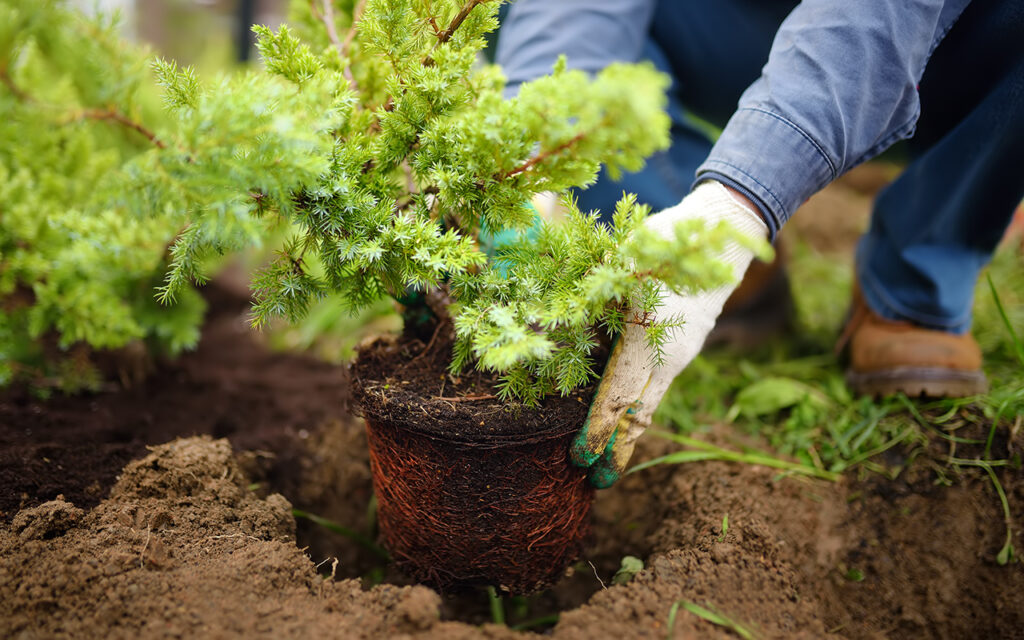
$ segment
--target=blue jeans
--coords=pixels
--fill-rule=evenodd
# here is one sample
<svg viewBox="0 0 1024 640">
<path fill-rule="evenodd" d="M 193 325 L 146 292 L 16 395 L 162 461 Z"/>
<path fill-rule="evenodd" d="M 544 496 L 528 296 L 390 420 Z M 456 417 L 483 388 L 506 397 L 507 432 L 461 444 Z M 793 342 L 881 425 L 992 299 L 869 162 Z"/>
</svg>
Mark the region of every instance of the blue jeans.
<svg viewBox="0 0 1024 640">
<path fill-rule="evenodd" d="M 1024 50 L 1019 41 L 1024 29 L 1024 6 L 1012 0 L 974 0 L 936 49 L 920 82 L 921 115 L 916 133 L 908 145 L 912 161 L 904 173 L 877 198 L 869 231 L 857 249 L 857 276 L 869 306 L 883 317 L 956 333 L 966 332 L 970 326 L 973 290 L 981 269 L 987 264 L 1024 194 Z M 744 89 L 759 76 L 779 24 L 796 3 L 789 0 L 723 0 L 701 3 L 678 0 L 664 0 L 657 5 L 644 55 L 673 77 L 668 106 L 672 121 L 672 148 L 652 157 L 645 168 L 614 183 L 603 173 L 596 184 L 578 193 L 580 208 L 610 212 L 623 191 L 634 192 L 655 211 L 678 203 L 688 193 L 694 172 L 711 150 L 712 141 L 687 116 L 691 113 L 717 125 L 725 125 Z"/>
</svg>

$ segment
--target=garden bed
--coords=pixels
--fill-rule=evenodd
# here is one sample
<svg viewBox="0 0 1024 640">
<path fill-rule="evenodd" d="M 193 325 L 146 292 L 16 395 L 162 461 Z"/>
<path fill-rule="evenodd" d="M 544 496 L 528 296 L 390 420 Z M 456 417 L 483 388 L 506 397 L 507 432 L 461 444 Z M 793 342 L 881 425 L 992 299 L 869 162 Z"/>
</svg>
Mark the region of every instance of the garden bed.
<svg viewBox="0 0 1024 640">
<path fill-rule="evenodd" d="M 244 301 L 207 291 L 213 310 L 200 350 L 173 364 L 162 364 L 146 383 L 127 391 L 43 402 L 16 393 L 0 397 L 0 474 L 3 523 L 0 527 L 0 636 L 7 637 L 334 637 L 406 636 L 447 638 L 512 637 L 515 632 L 492 623 L 483 593 L 444 598 L 393 573 L 367 546 L 291 515 L 290 504 L 369 535 L 370 478 L 364 430 L 347 405 L 347 371 L 297 356 L 269 353 L 244 329 Z M 995 558 L 1006 534 L 999 499 L 984 472 L 955 477 L 951 487 L 936 484 L 945 442 L 938 437 L 895 481 L 870 472 L 831 483 L 784 476 L 765 468 L 713 462 L 663 466 L 628 476 L 615 488 L 597 494 L 593 543 L 569 576 L 544 594 L 505 603 L 510 626 L 528 619 L 546 618 L 532 628 L 562 638 L 665 637 L 671 605 L 682 600 L 718 613 L 762 638 L 911 638 L 1024 637 L 1024 574 L 1019 563 L 999 567 Z M 680 608 L 674 618 L 675 637 L 736 637 L 736 633 Z M 1015 524 L 1021 521 L 1024 486 L 1018 471 L 1000 472 Z M 647 567 L 624 587 L 609 582 L 625 555 L 640 556 Z M 647 436 L 637 460 L 664 453 L 672 445 Z M 722 443 L 739 437 L 725 428 L 708 436 Z M 1001 455 L 1014 443 L 996 442 Z"/>
</svg>

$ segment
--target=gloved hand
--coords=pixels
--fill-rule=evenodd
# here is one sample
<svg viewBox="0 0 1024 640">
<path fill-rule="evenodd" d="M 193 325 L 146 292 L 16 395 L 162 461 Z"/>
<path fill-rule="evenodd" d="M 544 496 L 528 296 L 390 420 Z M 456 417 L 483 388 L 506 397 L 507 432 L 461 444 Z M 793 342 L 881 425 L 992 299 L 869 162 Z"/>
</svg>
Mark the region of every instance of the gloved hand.
<svg viewBox="0 0 1024 640">
<path fill-rule="evenodd" d="M 608 488 L 619 478 L 632 454 L 637 439 L 650 424 L 654 412 L 672 381 L 700 351 L 726 300 L 738 284 L 754 256 L 752 249 L 731 242 L 719 258 L 734 268 L 734 282 L 730 285 L 685 296 L 665 290 L 662 304 L 656 311 L 658 317 L 682 317 L 683 325 L 675 330 L 664 347 L 665 359 L 661 366 L 656 365 L 646 340 L 644 327 L 629 323 L 615 343 L 584 426 L 571 447 L 570 455 L 576 465 L 589 468 L 590 483 L 599 488 Z M 708 181 L 701 184 L 679 204 L 649 217 L 644 224 L 668 237 L 674 238 L 676 224 L 697 217 L 710 226 L 724 220 L 740 233 L 762 239 L 767 237 L 768 229 L 753 205 L 743 203 L 720 183 Z"/>
</svg>

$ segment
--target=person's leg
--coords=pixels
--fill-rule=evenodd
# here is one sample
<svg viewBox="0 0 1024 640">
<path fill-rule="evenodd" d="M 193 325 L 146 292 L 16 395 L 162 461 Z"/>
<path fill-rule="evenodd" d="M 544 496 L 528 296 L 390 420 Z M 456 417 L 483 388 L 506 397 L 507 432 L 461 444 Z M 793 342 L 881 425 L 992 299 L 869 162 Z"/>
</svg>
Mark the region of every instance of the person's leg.
<svg viewBox="0 0 1024 640">
<path fill-rule="evenodd" d="M 857 251 L 857 276 L 866 304 L 880 317 L 950 334 L 965 334 L 970 328 L 973 291 L 981 269 L 986 265 L 1024 194 L 1024 49 L 1019 42 L 1024 29 L 1024 5 L 1007 0 L 974 0 L 935 51 L 920 84 L 922 116 L 910 145 L 914 160 L 900 178 L 878 196 L 869 232 L 863 238 Z M 929 375 L 943 376 L 941 366 Z"/>
<path fill-rule="evenodd" d="M 582 210 L 600 210 L 609 221 L 615 204 L 625 192 L 638 194 L 638 200 L 656 211 L 675 205 L 688 193 L 697 168 L 711 150 L 712 142 L 708 134 L 687 117 L 688 112 L 721 127 L 733 113 L 740 95 L 759 75 L 768 55 L 776 30 L 796 2 L 792 0 L 660 0 L 655 8 L 649 39 L 643 55 L 673 79 L 669 94 L 669 114 L 672 118 L 671 147 L 652 156 L 641 171 L 627 174 L 615 182 L 602 171 L 596 183 L 576 193 Z"/>
</svg>

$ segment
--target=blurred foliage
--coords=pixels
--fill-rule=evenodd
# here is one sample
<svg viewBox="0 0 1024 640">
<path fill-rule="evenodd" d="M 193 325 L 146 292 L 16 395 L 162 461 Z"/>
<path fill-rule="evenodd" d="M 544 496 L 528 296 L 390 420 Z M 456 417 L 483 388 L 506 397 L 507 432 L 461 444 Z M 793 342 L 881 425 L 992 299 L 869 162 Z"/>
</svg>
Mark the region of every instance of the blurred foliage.
<svg viewBox="0 0 1024 640">
<path fill-rule="evenodd" d="M 180 225 L 169 211 L 158 210 L 145 217 L 129 216 L 118 200 L 125 190 L 124 168 L 154 148 L 154 133 L 137 122 L 161 123 L 162 116 L 146 86 L 145 50 L 125 45 L 115 22 L 105 18 L 90 21 L 50 0 L 1 0 L 0 5 L 0 303 L 0 386 L 17 378 L 28 379 L 43 387 L 94 387 L 99 381 L 84 345 L 111 350 L 142 339 L 155 348 L 173 353 L 194 343 L 204 305 L 192 289 L 183 292 L 180 306 L 160 310 L 152 297 L 153 286 L 161 281 L 167 249 Z"/>
</svg>

